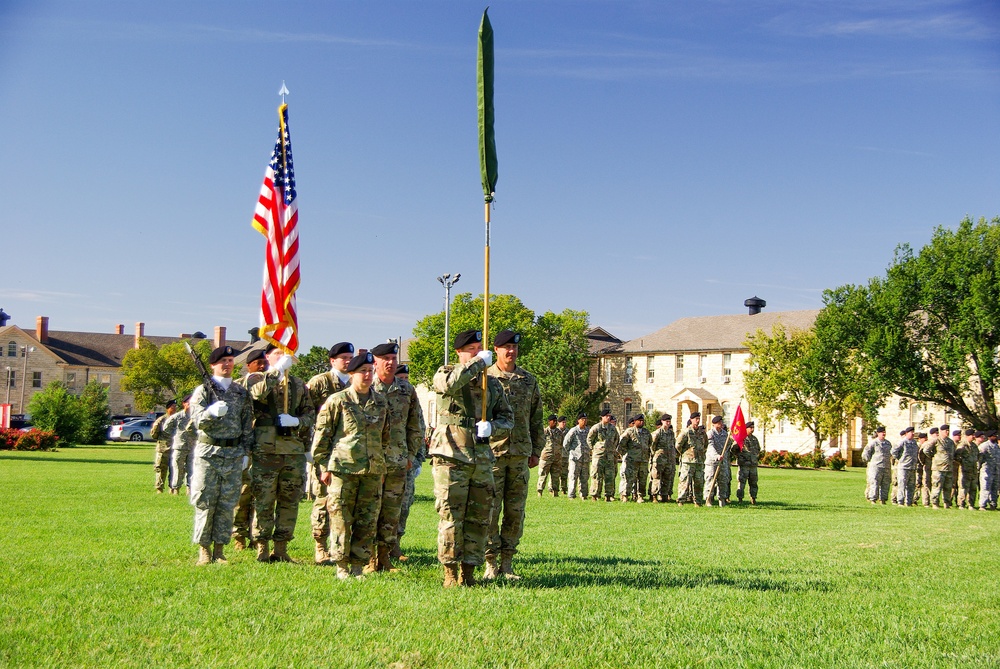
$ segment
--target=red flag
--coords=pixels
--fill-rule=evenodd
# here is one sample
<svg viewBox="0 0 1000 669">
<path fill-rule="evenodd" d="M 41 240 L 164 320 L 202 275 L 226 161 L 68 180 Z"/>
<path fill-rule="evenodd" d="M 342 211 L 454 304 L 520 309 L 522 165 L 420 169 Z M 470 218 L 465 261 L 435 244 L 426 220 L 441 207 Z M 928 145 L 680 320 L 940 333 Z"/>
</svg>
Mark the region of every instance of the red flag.
<svg viewBox="0 0 1000 669">
<path fill-rule="evenodd" d="M 744 441 L 747 435 L 747 428 L 741 406 L 738 404 L 730 430 L 730 433 L 733 439 L 738 445 L 742 450 Z"/>
<path fill-rule="evenodd" d="M 252 224 L 266 239 L 259 335 L 263 339 L 274 344 L 286 353 L 294 354 L 298 351 L 297 322 L 295 293 L 299 285 L 299 269 L 296 195 L 292 155 L 287 122 L 287 105 L 283 103 L 278 109 L 279 129 L 277 141 L 266 171 Z"/>
</svg>

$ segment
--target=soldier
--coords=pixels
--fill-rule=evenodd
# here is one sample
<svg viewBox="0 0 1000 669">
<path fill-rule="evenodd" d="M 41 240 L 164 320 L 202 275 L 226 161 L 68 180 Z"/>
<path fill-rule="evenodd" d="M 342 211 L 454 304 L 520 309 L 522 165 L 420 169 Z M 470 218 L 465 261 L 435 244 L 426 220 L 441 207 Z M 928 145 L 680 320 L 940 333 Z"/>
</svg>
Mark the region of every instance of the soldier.
<svg viewBox="0 0 1000 669">
<path fill-rule="evenodd" d="M 705 463 L 708 440 L 704 429 L 700 424 L 700 412 L 692 412 L 688 425 L 677 441 L 676 449 L 680 458 L 680 486 L 678 494 L 678 505 L 682 505 L 686 501 L 693 501 L 696 507 L 700 507 L 704 502 L 702 495 L 705 482 Z"/>
<path fill-rule="evenodd" d="M 633 501 L 640 503 L 645 502 L 646 474 L 648 470 L 650 456 L 651 436 L 649 432 L 644 426 L 644 414 L 636 413 L 629 421 L 629 426 L 621 436 L 616 449 L 622 458 L 622 481 L 620 487 L 620 497 L 622 502 Z"/>
<path fill-rule="evenodd" d="M 557 414 L 550 414 L 547 420 L 548 424 L 544 431 L 545 445 L 540 455 L 537 488 L 537 493 L 541 498 L 546 482 L 549 478 L 549 488 L 553 497 L 559 497 L 560 475 L 559 466 L 563 458 L 562 447 L 563 432 L 557 426 L 558 418 Z"/>
<path fill-rule="evenodd" d="M 671 426 L 672 416 L 668 414 L 661 414 L 660 419 L 660 427 L 653 432 L 651 436 L 652 459 L 650 469 L 651 488 L 650 493 L 654 502 L 661 503 L 672 501 L 673 486 L 677 460 L 676 439 L 674 432 Z"/>
<path fill-rule="evenodd" d="M 563 439 L 563 449 L 566 454 L 568 483 L 567 496 L 570 500 L 576 498 L 579 489 L 580 498 L 585 500 L 588 496 L 588 485 L 592 458 L 590 446 L 588 442 L 587 416 L 585 412 L 580 412 L 577 418 L 577 424 L 567 431 Z"/>
<path fill-rule="evenodd" d="M 980 479 L 979 483 L 980 493 L 980 510 L 997 510 L 998 484 L 1000 480 L 1000 446 L 998 442 L 996 430 L 989 430 L 985 434 L 987 440 L 980 444 Z"/>
<path fill-rule="evenodd" d="M 885 437 L 886 427 L 880 426 L 876 428 L 875 437 L 867 444 L 862 453 L 862 459 L 867 465 L 867 480 L 866 497 L 873 505 L 878 503 L 885 504 L 889 494 L 891 471 L 891 457 L 892 445 Z"/>
<path fill-rule="evenodd" d="M 954 500 L 956 507 L 960 506 L 959 501 L 959 491 L 960 469 L 959 455 L 958 450 L 962 440 L 962 430 L 957 429 L 952 431 L 952 439 L 956 446 L 956 452 L 955 457 L 952 462 L 952 499 Z"/>
<path fill-rule="evenodd" d="M 252 540 L 252 527 L 254 520 L 254 508 L 252 480 L 249 468 L 245 468 L 242 473 L 239 499 L 234 511 L 233 542 L 235 550 L 240 551 L 245 550 Z M 246 374 L 235 382 L 247 389 L 253 384 L 261 381 L 268 366 L 268 361 L 265 355 L 265 349 L 258 348 L 251 351 L 246 358 Z"/>
<path fill-rule="evenodd" d="M 193 540 L 199 547 L 198 566 L 214 562 L 226 562 L 223 547 L 230 540 L 234 516 L 233 512 L 239 497 L 241 473 L 249 464 L 249 455 L 254 450 L 253 415 L 249 394 L 243 386 L 233 382 L 232 373 L 235 363 L 235 350 L 228 345 L 213 349 L 208 360 L 212 371 L 211 385 L 207 382 L 195 388 L 191 398 L 191 421 L 198 432 L 194 453 L 191 493 L 191 500 L 195 508 Z M 214 542 L 213 551 L 208 551 Z"/>
<path fill-rule="evenodd" d="M 974 443 L 973 438 L 976 431 L 970 428 L 965 430 L 961 443 L 956 448 L 955 460 L 959 463 L 959 482 L 958 495 L 956 503 L 959 508 L 975 509 L 978 486 L 978 473 L 979 453 L 978 446 Z"/>
<path fill-rule="evenodd" d="M 951 475 L 956 446 L 948 435 L 950 425 L 942 425 L 940 429 L 941 438 L 936 441 L 929 440 L 922 449 L 926 460 L 930 463 L 932 474 L 932 487 L 929 498 L 932 508 L 937 509 L 942 502 L 945 508 L 951 508 L 952 499 L 951 495 L 952 487 Z"/>
<path fill-rule="evenodd" d="M 940 439 L 939 432 L 939 428 L 933 426 L 928 432 L 927 439 L 925 443 L 920 444 L 920 451 L 918 452 L 917 489 L 921 497 L 921 505 L 927 507 L 931 505 L 932 473 L 932 462 L 933 454 L 936 450 L 937 443 Z"/>
<path fill-rule="evenodd" d="M 412 466 L 407 472 L 406 481 L 397 530 L 397 537 L 390 551 L 390 558 L 403 562 L 408 560 L 407 556 L 402 553 L 400 546 L 401 538 L 405 534 L 406 524 L 411 506 L 414 500 L 415 492 L 415 481 L 419 476 L 422 469 L 422 464 L 427 456 L 427 446 L 429 442 L 430 431 L 425 422 L 422 410 L 420 410 L 421 430 L 421 442 L 416 455 L 411 460 Z M 409 374 L 408 365 L 402 364 L 397 366 L 395 376 L 402 381 L 409 383 Z"/>
<path fill-rule="evenodd" d="M 897 461 L 898 504 L 908 506 L 913 506 L 915 492 L 918 445 L 913 438 L 914 428 L 910 426 L 902 430 L 900 434 L 903 438 L 891 451 L 892 455 Z"/>
<path fill-rule="evenodd" d="M 339 342 L 330 347 L 329 354 L 330 371 L 315 375 L 307 383 L 313 404 L 318 410 L 330 396 L 347 388 L 351 383 L 350 376 L 346 370 L 354 355 L 355 349 L 351 342 Z M 314 560 L 317 565 L 326 565 L 333 564 L 333 560 L 328 550 L 328 543 L 330 535 L 330 521 L 326 497 L 327 493 L 325 485 L 314 477 L 310 471 L 310 496 L 314 499 L 311 514 L 311 526 L 315 544 Z"/>
<path fill-rule="evenodd" d="M 190 471 L 189 462 L 196 437 L 193 427 L 190 422 L 190 393 L 182 399 L 183 410 L 175 412 L 163 425 L 163 433 L 171 439 L 171 477 L 170 484 L 171 494 L 178 494 L 179 489 L 182 484 L 186 485 L 190 494 Z"/>
<path fill-rule="evenodd" d="M 731 470 L 729 462 L 729 451 L 725 447 L 729 436 L 722 417 L 717 415 L 712 418 L 712 429 L 708 434 L 708 447 L 706 453 L 704 476 L 705 482 L 704 497 L 706 505 L 711 507 L 717 495 L 720 507 L 724 507 L 728 504 L 731 486 Z M 713 476 L 715 480 L 713 485 Z"/>
<path fill-rule="evenodd" d="M 563 494 L 568 494 L 568 470 L 569 456 L 565 449 L 560 446 L 561 456 L 558 467 L 559 471 L 559 477 L 556 488 L 557 492 L 561 490 Z M 564 441 L 567 430 L 566 426 L 567 420 L 567 416 L 559 416 L 557 425 Z"/>
<path fill-rule="evenodd" d="M 491 436 L 490 444 L 496 459 L 493 467 L 495 492 L 490 529 L 490 536 L 485 555 L 486 565 L 483 578 L 491 579 L 501 574 L 508 579 L 516 580 L 520 578 L 512 569 L 512 559 L 522 538 L 526 502 L 531 468 L 537 467 L 544 444 L 542 406 L 539 386 L 534 376 L 517 365 L 521 335 L 510 330 L 503 330 L 494 337 L 496 361 L 486 372 L 489 376 L 498 380 L 514 415 L 513 429 L 508 434 Z M 499 572 L 496 565 L 497 554 L 501 560 Z"/>
<path fill-rule="evenodd" d="M 744 496 L 744 487 L 749 482 L 749 496 L 751 505 L 755 505 L 758 494 L 758 463 L 762 451 L 759 441 L 754 435 L 755 421 L 747 421 L 746 426 L 746 435 L 742 447 L 737 451 L 738 480 L 737 499 L 742 503 Z"/>
<path fill-rule="evenodd" d="M 303 473 L 310 448 L 310 432 L 316 419 L 316 410 L 304 381 L 287 373 L 295 359 L 271 344 L 265 352 L 269 371 L 247 387 L 254 403 L 256 449 L 250 469 L 254 507 L 253 537 L 259 562 L 294 562 L 287 552 L 287 543 L 293 539 L 303 484 Z M 274 551 L 270 552 L 270 543 L 273 539 Z"/>
<path fill-rule="evenodd" d="M 604 408 L 600 413 L 601 420 L 590 429 L 587 436 L 587 441 L 590 447 L 592 460 L 591 469 L 591 479 L 594 485 L 592 499 L 598 502 L 603 490 L 605 500 L 609 502 L 614 499 L 614 489 L 616 458 L 616 449 L 620 435 L 612 421 L 610 410 Z"/>
<path fill-rule="evenodd" d="M 155 483 L 155 492 L 162 495 L 165 484 L 170 480 L 170 454 L 172 435 L 164 435 L 162 429 L 164 424 L 176 411 L 176 400 L 169 400 L 165 406 L 165 413 L 157 418 L 153 423 L 150 429 L 150 437 L 157 440 L 154 461 Z M 177 494 L 173 490 L 171 494 Z"/>
<path fill-rule="evenodd" d="M 364 565 L 370 562 L 376 538 L 383 479 L 386 471 L 385 454 L 390 442 L 390 425 L 387 402 L 384 396 L 372 388 L 374 377 L 374 357 L 370 351 L 353 357 L 345 368 L 352 381 L 347 388 L 331 395 L 318 412 L 312 446 L 314 476 L 325 486 L 331 534 L 331 556 L 337 566 L 337 578 L 343 580 L 352 576 L 361 577 Z"/>
<path fill-rule="evenodd" d="M 394 571 L 390 563 L 390 552 L 400 553 L 398 547 L 398 529 L 408 473 L 412 469 L 414 460 L 423 445 L 424 423 L 422 412 L 414 387 L 407 381 L 396 376 L 399 346 L 396 342 L 378 344 L 372 350 L 375 362 L 375 376 L 374 389 L 385 397 L 387 403 L 390 427 L 390 440 L 386 452 L 386 474 L 383 481 L 377 531 L 377 552 L 366 570 L 371 571 Z"/>
<path fill-rule="evenodd" d="M 438 395 L 438 414 L 428 453 L 433 457 L 436 508 L 439 514 L 438 537 L 438 558 L 444 568 L 444 587 L 475 585 L 474 570 L 484 559 L 495 490 L 492 465 L 495 457 L 489 443 L 490 435 L 505 436 L 514 426 L 514 416 L 499 381 L 486 375 L 486 415 L 482 415 L 482 376 L 492 362 L 492 352 L 482 350 L 482 331 L 468 330 L 458 334 L 453 341 L 459 364 L 440 366 L 433 378 L 433 389 Z"/>
</svg>

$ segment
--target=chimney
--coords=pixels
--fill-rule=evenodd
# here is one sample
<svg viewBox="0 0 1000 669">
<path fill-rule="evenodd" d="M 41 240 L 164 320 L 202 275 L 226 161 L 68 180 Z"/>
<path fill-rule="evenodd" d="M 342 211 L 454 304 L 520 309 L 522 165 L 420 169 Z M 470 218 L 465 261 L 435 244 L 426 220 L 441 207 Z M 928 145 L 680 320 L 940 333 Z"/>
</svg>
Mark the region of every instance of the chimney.
<svg viewBox="0 0 1000 669">
<path fill-rule="evenodd" d="M 38 316 L 36 320 L 36 338 L 40 344 L 44 344 L 48 343 L 48 324 L 49 318 L 46 316 Z"/>
<path fill-rule="evenodd" d="M 216 348 L 221 347 L 226 345 L 226 326 L 216 326 L 214 329 L 214 347 Z"/>
<path fill-rule="evenodd" d="M 115 329 L 115 334 L 122 335 L 124 334 L 124 324 L 116 324 Z"/>
<path fill-rule="evenodd" d="M 749 310 L 749 315 L 754 315 L 759 314 L 764 307 L 766 307 L 766 301 L 756 296 L 745 300 L 744 304 Z"/>
<path fill-rule="evenodd" d="M 137 322 L 135 326 L 135 335 L 134 348 L 138 349 L 140 345 L 139 339 L 144 336 L 144 322 Z"/>
</svg>

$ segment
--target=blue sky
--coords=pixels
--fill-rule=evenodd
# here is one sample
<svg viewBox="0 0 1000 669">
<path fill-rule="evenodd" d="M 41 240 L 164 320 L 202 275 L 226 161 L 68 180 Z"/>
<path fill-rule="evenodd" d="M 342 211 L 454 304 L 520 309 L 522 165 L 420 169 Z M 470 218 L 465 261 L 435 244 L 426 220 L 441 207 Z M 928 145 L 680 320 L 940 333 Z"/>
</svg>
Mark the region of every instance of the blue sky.
<svg viewBox="0 0 1000 669">
<path fill-rule="evenodd" d="M 348 339 L 363 346 L 408 333 L 418 317 L 441 308 L 444 295 L 436 275 L 462 272 L 456 292 L 483 291 L 483 221 L 475 106 L 476 34 L 483 6 L 465 1 L 284 3 L 230 2 L 59 2 L 7 0 L 0 5 L 0 146 L 8 164 L 8 185 L 0 219 L 2 274 L 0 306 L 25 328 L 47 314 L 54 330 L 110 331 L 114 324 L 145 321 L 147 333 L 168 335 L 225 325 L 234 337 L 257 323 L 264 240 L 249 224 L 277 127 L 278 88 L 286 81 L 299 198 L 302 280 L 298 302 L 303 347 Z M 1000 10 L 995 2 L 919 1 L 907 2 L 498 0 L 489 8 L 496 41 L 496 131 L 500 173 L 493 219 L 491 292 L 516 294 L 536 312 L 574 307 L 624 340 L 646 334 L 680 317 L 743 312 L 743 299 L 759 294 L 773 310 L 819 308 L 822 290 L 882 273 L 900 241 L 922 246 L 937 225 L 954 226 L 965 216 L 1000 216 Z"/>
</svg>

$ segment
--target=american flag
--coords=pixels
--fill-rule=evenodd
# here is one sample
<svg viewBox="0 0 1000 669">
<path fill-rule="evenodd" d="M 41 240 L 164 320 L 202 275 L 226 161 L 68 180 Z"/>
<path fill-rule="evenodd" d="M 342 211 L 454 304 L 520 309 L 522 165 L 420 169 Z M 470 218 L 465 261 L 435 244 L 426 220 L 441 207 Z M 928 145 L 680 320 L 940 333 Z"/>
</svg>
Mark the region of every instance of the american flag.
<svg viewBox="0 0 1000 669">
<path fill-rule="evenodd" d="M 298 351 L 297 320 L 295 295 L 300 279 L 299 268 L 296 195 L 291 147 L 287 121 L 287 104 L 279 106 L 279 131 L 274 150 L 267 168 L 252 224 L 266 239 L 259 335 L 263 339 L 274 344 L 287 353 L 294 354 Z"/>
</svg>

